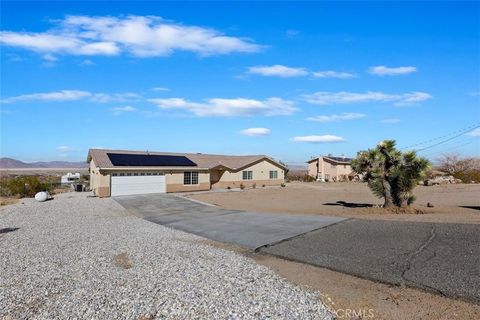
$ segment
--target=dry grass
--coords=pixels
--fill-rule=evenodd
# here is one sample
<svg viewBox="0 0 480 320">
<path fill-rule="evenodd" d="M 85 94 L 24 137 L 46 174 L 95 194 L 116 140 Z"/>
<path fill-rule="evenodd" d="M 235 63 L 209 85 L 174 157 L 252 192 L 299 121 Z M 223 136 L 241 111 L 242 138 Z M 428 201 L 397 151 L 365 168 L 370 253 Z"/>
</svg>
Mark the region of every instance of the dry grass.
<svg viewBox="0 0 480 320">
<path fill-rule="evenodd" d="M 115 265 L 124 269 L 129 269 L 133 267 L 133 263 L 126 252 L 115 255 L 113 258 L 113 261 Z"/>
<path fill-rule="evenodd" d="M 0 197 L 0 206 L 4 206 L 13 204 L 17 203 L 20 199 L 17 197 L 2 197 L 4 196 Z"/>
</svg>

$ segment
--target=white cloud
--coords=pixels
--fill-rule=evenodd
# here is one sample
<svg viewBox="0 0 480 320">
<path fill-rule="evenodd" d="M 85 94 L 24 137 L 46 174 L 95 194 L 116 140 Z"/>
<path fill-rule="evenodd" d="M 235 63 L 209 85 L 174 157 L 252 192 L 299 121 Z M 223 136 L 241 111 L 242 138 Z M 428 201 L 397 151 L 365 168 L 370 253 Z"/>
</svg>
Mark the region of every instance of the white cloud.
<svg viewBox="0 0 480 320">
<path fill-rule="evenodd" d="M 58 91 L 43 93 L 25 94 L 6 98 L 1 100 L 2 103 L 13 103 L 23 101 L 69 101 L 78 100 L 89 97 L 92 95 L 90 92 L 77 90 L 62 90 Z"/>
<path fill-rule="evenodd" d="M 379 122 L 386 124 L 393 124 L 401 122 L 401 120 L 397 118 L 386 118 L 388 119 L 383 119 Z"/>
<path fill-rule="evenodd" d="M 60 146 L 56 147 L 56 150 L 60 152 L 66 152 L 71 150 L 71 147 L 63 145 L 64 146 Z"/>
<path fill-rule="evenodd" d="M 300 31 L 296 30 L 287 30 L 286 32 L 286 36 L 289 38 L 293 38 L 300 34 Z"/>
<path fill-rule="evenodd" d="M 466 135 L 476 137 L 480 137 L 480 128 L 477 128 L 467 133 Z"/>
<path fill-rule="evenodd" d="M 222 116 L 226 117 L 243 116 L 264 115 L 268 116 L 281 115 L 289 115 L 298 110 L 294 105 L 293 102 L 275 97 L 264 100 L 258 100 L 241 98 L 231 99 L 214 98 L 206 100 L 205 102 L 193 102 L 180 98 L 158 99 L 147 100 L 155 104 L 161 109 L 169 109 L 184 110 L 192 113 L 197 116 L 203 117 L 208 116 Z"/>
<path fill-rule="evenodd" d="M 4 31 L 0 32 L 0 42 L 7 46 L 18 47 L 41 53 L 79 55 L 84 55 L 88 56 L 99 55 L 111 56 L 126 53 L 139 57 L 167 56 L 177 51 L 189 51 L 204 56 L 237 52 L 256 52 L 262 48 L 250 40 L 225 35 L 217 30 L 195 26 L 188 26 L 170 21 L 154 16 L 132 16 L 127 17 L 77 16 L 68 16 L 60 21 L 53 21 L 56 25 L 51 29 L 44 32 L 22 32 Z"/>
<path fill-rule="evenodd" d="M 132 112 L 136 111 L 136 108 L 129 106 L 125 106 L 121 107 L 115 107 L 111 109 L 111 110 L 115 116 L 121 115 L 122 114 L 126 112 Z"/>
<path fill-rule="evenodd" d="M 301 77 L 311 75 L 316 78 L 335 78 L 344 79 L 353 78 L 357 76 L 351 73 L 334 71 L 331 70 L 325 71 L 310 72 L 307 68 L 299 67 L 290 67 L 282 65 L 272 65 L 270 66 L 257 66 L 249 67 L 247 73 L 251 74 L 255 74 L 265 76 L 272 76 L 284 78 L 295 77 Z"/>
<path fill-rule="evenodd" d="M 20 32 L 0 31 L 0 43 L 8 46 L 17 47 L 41 53 L 81 55 L 115 55 L 119 53 L 119 49 L 114 43 L 100 42 L 88 42 L 74 35 L 64 33 L 58 34 L 53 34 L 52 32 L 40 33 L 26 33 Z"/>
<path fill-rule="evenodd" d="M 394 76 L 397 75 L 402 75 L 417 72 L 417 68 L 412 66 L 393 67 L 379 66 L 374 66 L 369 68 L 369 72 L 372 74 L 383 76 L 390 75 Z"/>
<path fill-rule="evenodd" d="M 98 93 L 92 94 L 91 101 L 99 103 L 118 102 L 123 102 L 140 99 L 142 96 L 136 93 L 128 92 L 124 93 L 116 93 L 112 94 L 102 93 Z"/>
<path fill-rule="evenodd" d="M 289 67 L 281 65 L 273 65 L 271 66 L 256 66 L 248 68 L 248 73 L 252 74 L 256 74 L 264 76 L 275 76 L 284 78 L 293 77 L 306 76 L 309 72 L 302 68 Z"/>
<path fill-rule="evenodd" d="M 308 136 L 297 136 L 291 139 L 292 141 L 297 142 L 318 143 L 333 143 L 345 141 L 345 139 L 341 137 L 334 135 L 310 135 Z"/>
<path fill-rule="evenodd" d="M 154 91 L 170 91 L 170 89 L 165 87 L 155 87 L 150 90 Z"/>
<path fill-rule="evenodd" d="M 83 66 L 88 66 L 96 64 L 92 61 L 93 60 L 87 59 L 84 60 L 78 65 Z"/>
<path fill-rule="evenodd" d="M 103 93 L 92 93 L 87 91 L 77 90 L 61 90 L 57 91 L 42 93 L 25 94 L 6 98 L 1 100 L 1 103 L 7 104 L 8 103 L 13 103 L 25 101 L 30 101 L 51 102 L 72 101 L 85 99 L 97 103 L 118 102 L 122 102 L 140 99 L 142 97 L 135 93 L 115 93 L 111 94 Z"/>
<path fill-rule="evenodd" d="M 55 62 L 59 59 L 58 58 L 51 54 L 46 54 L 42 57 L 45 61 L 50 62 Z"/>
<path fill-rule="evenodd" d="M 357 76 L 356 75 L 351 73 L 345 72 L 341 72 L 329 70 L 327 71 L 320 71 L 314 72 L 312 73 L 314 77 L 319 78 L 334 78 L 345 79 L 354 78 Z"/>
<path fill-rule="evenodd" d="M 248 136 L 265 136 L 270 135 L 271 131 L 267 128 L 263 128 L 259 127 L 260 128 L 251 128 L 245 129 L 241 131 L 241 134 Z"/>
<path fill-rule="evenodd" d="M 309 103 L 323 105 L 325 105 L 359 103 L 374 102 L 394 102 L 395 105 L 400 106 L 412 105 L 432 98 L 430 94 L 422 92 L 415 92 L 400 94 L 388 94 L 381 92 L 371 92 L 359 93 L 342 91 L 340 92 L 318 92 L 311 94 L 306 94 L 301 96 L 301 99 Z"/>
<path fill-rule="evenodd" d="M 360 113 L 341 113 L 343 114 L 335 115 L 327 115 L 329 116 L 324 115 L 322 116 L 308 117 L 307 120 L 314 121 L 322 123 L 351 120 L 360 119 L 365 117 L 365 115 Z"/>
<path fill-rule="evenodd" d="M 411 93 L 403 94 L 394 105 L 399 106 L 406 106 L 413 105 L 418 103 L 433 98 L 430 94 L 422 92 L 413 92 Z"/>
</svg>

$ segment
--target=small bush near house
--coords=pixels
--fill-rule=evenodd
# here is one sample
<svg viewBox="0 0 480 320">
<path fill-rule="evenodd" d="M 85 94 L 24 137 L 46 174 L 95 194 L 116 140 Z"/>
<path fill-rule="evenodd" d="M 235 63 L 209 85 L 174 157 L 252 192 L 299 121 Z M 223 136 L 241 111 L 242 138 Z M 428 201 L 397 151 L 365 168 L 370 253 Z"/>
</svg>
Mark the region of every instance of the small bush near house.
<svg viewBox="0 0 480 320">
<path fill-rule="evenodd" d="M 22 176 L 18 177 L 3 177 L 0 181 L 0 195 L 6 197 L 18 196 L 21 197 L 33 197 L 37 192 L 44 191 L 52 192 L 57 183 L 52 178 L 46 177 L 41 180 L 36 176 Z"/>
<path fill-rule="evenodd" d="M 292 181 L 309 182 L 314 182 L 315 180 L 315 178 L 307 174 L 309 173 L 305 170 L 291 170 L 293 171 L 289 171 L 286 177 L 286 178 L 288 182 Z"/>
<path fill-rule="evenodd" d="M 256 188 L 256 184 L 255 182 L 252 186 L 253 190 L 254 189 Z"/>
<path fill-rule="evenodd" d="M 240 188 L 241 190 L 245 189 L 245 186 L 242 184 L 240 184 Z"/>
</svg>

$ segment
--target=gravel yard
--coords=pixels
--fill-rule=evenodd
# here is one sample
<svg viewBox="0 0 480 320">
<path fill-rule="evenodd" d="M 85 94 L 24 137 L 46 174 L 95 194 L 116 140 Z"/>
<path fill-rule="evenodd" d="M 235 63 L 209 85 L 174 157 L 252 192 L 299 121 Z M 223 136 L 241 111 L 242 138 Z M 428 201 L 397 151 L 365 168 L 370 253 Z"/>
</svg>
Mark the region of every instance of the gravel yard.
<svg viewBox="0 0 480 320">
<path fill-rule="evenodd" d="M 57 195 L 54 200 L 41 203 L 28 199 L 0 209 L 0 309 L 0 319 L 64 319 L 68 318 L 109 319 L 198 318 L 233 319 L 240 318 L 329 319 L 330 315 L 319 300 L 319 293 L 305 291 L 281 278 L 268 268 L 256 264 L 253 260 L 234 253 L 202 243 L 202 238 L 160 226 L 132 216 L 111 199 L 88 198 L 85 193 L 68 193 Z"/>
</svg>

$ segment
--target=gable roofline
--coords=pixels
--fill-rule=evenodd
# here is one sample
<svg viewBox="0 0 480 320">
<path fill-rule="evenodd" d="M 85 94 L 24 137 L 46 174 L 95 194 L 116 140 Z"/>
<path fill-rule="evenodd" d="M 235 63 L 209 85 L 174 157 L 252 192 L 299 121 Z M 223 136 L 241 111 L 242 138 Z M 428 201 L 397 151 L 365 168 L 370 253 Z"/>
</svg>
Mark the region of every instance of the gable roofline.
<svg viewBox="0 0 480 320">
<path fill-rule="evenodd" d="M 87 162 L 93 161 L 96 166 L 105 170 L 121 167 L 112 164 L 108 156 L 108 153 L 124 154 L 163 155 L 185 156 L 196 164 L 198 166 L 191 169 L 212 169 L 220 166 L 233 171 L 237 171 L 262 161 L 266 160 L 285 170 L 289 168 L 277 161 L 265 155 L 254 155 L 238 156 L 213 154 L 193 153 L 180 153 L 166 152 L 148 151 L 126 150 L 102 149 L 97 149 L 93 148 L 88 150 Z M 150 168 L 163 168 L 158 166 L 153 166 Z M 129 168 L 133 169 L 136 167 L 131 167 Z"/>
</svg>

